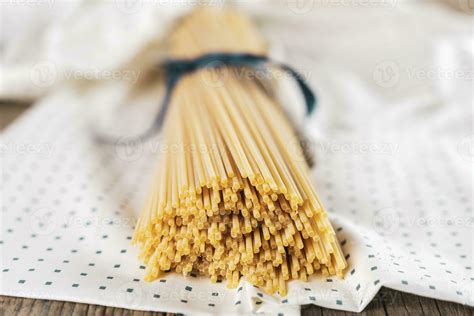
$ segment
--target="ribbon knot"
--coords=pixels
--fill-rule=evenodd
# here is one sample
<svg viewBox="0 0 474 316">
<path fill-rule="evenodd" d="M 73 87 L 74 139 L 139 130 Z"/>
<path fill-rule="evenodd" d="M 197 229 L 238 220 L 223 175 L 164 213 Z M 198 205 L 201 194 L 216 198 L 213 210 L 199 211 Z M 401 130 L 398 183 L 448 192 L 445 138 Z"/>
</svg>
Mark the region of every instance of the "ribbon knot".
<svg viewBox="0 0 474 316">
<path fill-rule="evenodd" d="M 306 105 L 306 111 L 308 115 L 312 113 L 316 105 L 316 99 L 315 95 L 302 76 L 295 70 L 287 65 L 270 60 L 267 56 L 247 53 L 227 53 L 220 52 L 205 54 L 193 59 L 170 59 L 165 61 L 161 66 L 164 71 L 166 79 L 166 88 L 165 95 L 162 101 L 162 105 L 158 113 L 152 126 L 144 133 L 136 137 L 139 142 L 154 134 L 161 129 L 169 106 L 172 93 L 178 81 L 183 76 L 204 68 L 217 68 L 226 66 L 258 68 L 265 65 L 274 66 L 289 74 L 298 84 L 303 94 Z M 108 142 L 107 138 L 99 137 L 99 141 Z M 120 141 L 114 141 L 115 144 L 120 144 Z"/>
</svg>

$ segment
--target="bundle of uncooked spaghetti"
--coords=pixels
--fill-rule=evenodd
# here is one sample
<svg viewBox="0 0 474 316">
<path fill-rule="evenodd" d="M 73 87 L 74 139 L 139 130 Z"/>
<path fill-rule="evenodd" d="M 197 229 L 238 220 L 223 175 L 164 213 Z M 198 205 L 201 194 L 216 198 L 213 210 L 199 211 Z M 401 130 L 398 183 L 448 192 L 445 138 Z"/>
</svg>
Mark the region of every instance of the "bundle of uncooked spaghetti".
<svg viewBox="0 0 474 316">
<path fill-rule="evenodd" d="M 161 276 L 166 270 L 186 274 L 193 272 L 209 276 L 213 282 L 227 278 L 229 287 L 236 287 L 242 276 L 269 293 L 279 292 L 283 297 L 287 291 L 287 280 L 296 279 L 307 280 L 308 276 L 320 271 L 324 275 L 342 275 L 346 262 L 327 216 L 308 178 L 308 167 L 304 160 L 295 158 L 302 156 L 301 149 L 294 146 L 296 136 L 282 109 L 255 78 L 240 76 L 236 69 L 220 67 L 203 69 L 183 77 L 174 90 L 164 126 L 164 149 L 160 159 L 153 188 L 136 226 L 134 241 L 140 246 L 141 256 L 147 267 L 145 279 L 151 281 Z M 233 11 L 214 11 L 210 9 L 200 9 L 181 20 L 170 36 L 170 49 L 172 57 L 191 58 L 210 52 L 245 52 L 264 55 L 267 48 L 251 23 L 245 16 Z"/>
</svg>

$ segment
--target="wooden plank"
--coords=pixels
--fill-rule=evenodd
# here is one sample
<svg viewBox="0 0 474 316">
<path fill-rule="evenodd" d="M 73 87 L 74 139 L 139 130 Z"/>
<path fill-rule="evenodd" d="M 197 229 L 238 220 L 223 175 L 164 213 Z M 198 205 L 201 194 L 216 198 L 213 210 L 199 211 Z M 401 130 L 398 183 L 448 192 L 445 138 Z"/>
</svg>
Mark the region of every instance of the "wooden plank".
<svg viewBox="0 0 474 316">
<path fill-rule="evenodd" d="M 301 315 L 310 316 L 322 316 L 322 308 L 318 306 L 312 305 L 303 305 L 301 308 Z"/>
<path fill-rule="evenodd" d="M 444 316 L 446 315 L 441 315 L 437 306 L 435 300 L 424 297 L 418 296 L 418 299 L 422 308 L 423 314 L 429 316 Z"/>
<path fill-rule="evenodd" d="M 18 313 L 21 307 L 22 301 L 24 299 L 11 297 L 4 301 L 5 306 L 6 307 L 1 309 L 3 310 L 4 308 L 5 312 L 5 315 L 18 315 Z"/>
<path fill-rule="evenodd" d="M 441 315 L 465 316 L 470 316 L 474 315 L 474 308 L 472 308 L 466 305 L 457 304 L 453 304 L 450 302 L 438 300 L 437 299 L 436 304 Z"/>
<path fill-rule="evenodd" d="M 402 297 L 403 305 L 409 315 L 416 315 L 414 316 L 424 315 L 418 296 L 411 294 L 400 292 Z"/>
<path fill-rule="evenodd" d="M 62 305 L 61 315 L 66 316 L 68 316 L 73 315 L 73 311 L 76 304 L 77 303 L 69 302 L 64 302 L 63 307 Z"/>
<path fill-rule="evenodd" d="M 348 313 L 344 311 L 328 309 L 323 308 L 322 311 L 322 315 L 325 316 L 341 316 L 350 315 L 353 313 Z"/>
<path fill-rule="evenodd" d="M 385 311 L 389 315 L 394 315 L 394 314 L 406 316 L 422 315 L 422 311 L 415 312 L 415 314 L 410 314 L 408 310 L 406 309 L 401 292 L 395 291 L 391 291 L 383 287 L 380 292 L 384 296 L 383 302 Z"/>
<path fill-rule="evenodd" d="M 374 299 L 361 314 L 364 315 L 472 315 L 473 309 L 469 307 L 458 304 L 430 299 L 386 289 L 383 288 Z M 145 312 L 93 305 L 68 302 L 50 301 L 8 297 L 2 297 L 1 303 L 6 315 L 92 315 L 96 316 L 103 315 L 128 315 L 137 316 L 164 315 L 163 313 Z M 320 316 L 325 315 L 337 316 L 338 315 L 357 315 L 353 313 L 328 309 L 312 305 L 307 305 L 302 307 L 302 315 Z"/>
<path fill-rule="evenodd" d="M 61 301 L 50 301 L 49 307 L 45 314 L 49 316 L 57 315 L 61 315 L 63 310 L 63 305 L 64 307 L 65 302 Z"/>
<path fill-rule="evenodd" d="M 88 311 L 87 316 L 98 316 L 105 315 L 106 306 L 94 305 L 89 305 L 89 307 Z"/>
<path fill-rule="evenodd" d="M 386 310 L 385 312 L 384 302 L 385 298 L 388 294 L 383 291 L 379 291 L 372 301 L 371 301 L 365 309 L 359 314 L 361 315 L 368 316 L 383 316 L 387 315 Z M 351 315 L 359 315 L 355 313 L 351 313 Z"/>
</svg>

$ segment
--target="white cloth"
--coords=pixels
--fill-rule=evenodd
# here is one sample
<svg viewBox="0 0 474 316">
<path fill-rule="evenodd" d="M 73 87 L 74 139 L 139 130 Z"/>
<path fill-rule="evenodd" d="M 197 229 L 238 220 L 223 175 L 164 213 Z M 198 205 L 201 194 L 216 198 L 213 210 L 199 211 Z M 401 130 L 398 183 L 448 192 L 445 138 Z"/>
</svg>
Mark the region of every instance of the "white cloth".
<svg viewBox="0 0 474 316">
<path fill-rule="evenodd" d="M 208 279 L 170 275 L 163 280 L 147 284 L 142 281 L 143 271 L 129 240 L 138 211 L 147 191 L 160 147 L 156 140 L 131 148 L 94 144 L 90 127 L 94 112 L 85 110 L 118 102 L 123 81 L 86 89 L 72 82 L 51 86 L 55 89 L 3 133 L 1 145 L 2 199 L 0 241 L 1 260 L 0 293 L 6 295 L 74 301 L 137 309 L 175 312 L 229 314 L 259 312 L 292 314 L 298 312 L 301 303 L 360 312 L 382 286 L 430 297 L 473 305 L 473 150 L 472 79 L 473 42 L 470 16 L 434 4 L 401 2 L 395 7 L 358 8 L 357 15 L 347 6 L 289 6 L 270 9 L 262 5 L 253 11 L 261 20 L 262 29 L 271 42 L 281 44 L 287 59 L 301 71 L 316 89 L 320 100 L 317 112 L 305 121 L 309 148 L 315 152 L 314 184 L 328 211 L 349 264 L 345 279 L 314 277 L 308 283 L 291 282 L 287 298 L 270 297 L 242 280 L 238 290 L 226 290 L 224 284 L 211 284 Z M 136 48 L 110 57 L 109 67 L 121 69 L 140 51 L 141 43 Z M 129 125 L 144 126 L 154 109 L 148 105 L 135 115 L 128 115 Z M 134 18 L 126 34 L 143 29 L 154 19 Z M 73 57 L 74 69 L 90 69 L 81 64 L 81 58 Z M 160 34 L 145 33 L 136 43 Z M 66 60 L 69 55 L 58 50 L 56 56 Z M 102 65 L 105 56 L 97 56 L 97 65 Z M 93 45 L 95 34 L 84 32 L 92 37 L 88 39 Z M 89 47 L 91 54 L 96 54 L 96 47 Z M 93 27 L 80 23 L 82 30 Z M 134 101 L 140 104 L 155 98 Z M 142 12 L 143 17 L 154 14 Z"/>
</svg>

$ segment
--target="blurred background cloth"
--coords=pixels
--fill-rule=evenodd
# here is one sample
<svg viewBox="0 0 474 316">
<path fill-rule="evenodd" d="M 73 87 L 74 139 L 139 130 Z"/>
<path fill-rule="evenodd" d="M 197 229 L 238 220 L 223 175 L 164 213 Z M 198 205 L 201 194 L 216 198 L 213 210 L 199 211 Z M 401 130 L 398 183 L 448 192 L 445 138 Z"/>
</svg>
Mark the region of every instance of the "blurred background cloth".
<svg viewBox="0 0 474 316">
<path fill-rule="evenodd" d="M 382 60 L 394 61 L 401 69 L 430 67 L 457 68 L 459 63 L 468 62 L 472 52 L 472 14 L 474 5 L 468 0 L 423 1 L 393 0 L 307 0 L 251 1 L 201 0 L 188 3 L 208 3 L 216 7 L 223 7 L 230 3 L 247 11 L 257 19 L 271 42 L 283 48 L 291 62 L 305 70 L 307 59 L 318 63 L 318 73 L 329 72 L 336 75 L 359 77 L 368 87 L 394 96 L 401 91 L 411 93 L 427 83 L 437 85 L 436 80 L 419 78 L 401 73 L 397 81 L 398 89 L 386 89 L 387 83 L 378 84 L 373 76 L 391 77 L 389 67 L 392 63 L 380 65 L 375 71 L 376 62 Z M 164 56 L 161 50 L 156 48 L 174 19 L 193 7 L 185 1 L 131 0 L 89 1 L 32 0 L 28 1 L 2 1 L 2 26 L 0 44 L 2 59 L 2 84 L 0 88 L 0 99 L 34 99 L 65 81 L 78 80 L 109 80 L 111 75 L 106 72 L 128 69 L 143 69 L 155 64 Z M 444 83 L 440 94 L 452 92 L 456 85 L 451 79 Z M 118 73 L 119 79 L 135 84 L 135 78 L 128 78 L 126 74 Z"/>
</svg>

